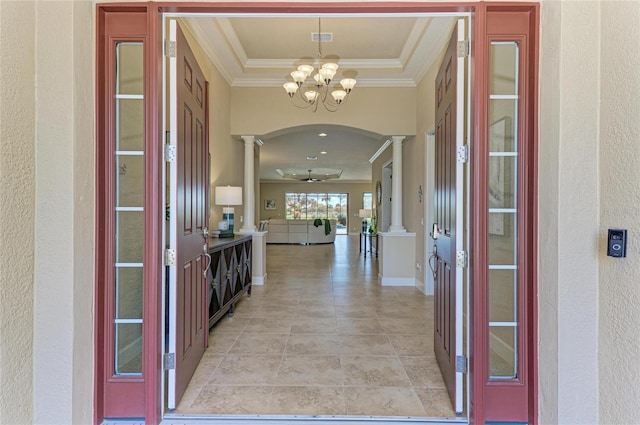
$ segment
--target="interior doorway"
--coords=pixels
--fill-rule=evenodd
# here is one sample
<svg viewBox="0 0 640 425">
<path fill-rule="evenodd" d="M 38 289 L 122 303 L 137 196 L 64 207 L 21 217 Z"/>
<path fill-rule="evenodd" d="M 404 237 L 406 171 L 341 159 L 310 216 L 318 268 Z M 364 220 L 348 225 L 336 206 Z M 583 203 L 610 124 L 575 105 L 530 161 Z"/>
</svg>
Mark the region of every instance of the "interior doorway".
<svg viewBox="0 0 640 425">
<path fill-rule="evenodd" d="M 382 225 L 381 229 L 385 231 L 388 229 L 391 223 L 391 206 L 392 200 L 391 196 L 392 178 L 392 164 L 389 160 L 383 167 L 382 171 L 383 175 L 382 184 L 382 203 L 381 207 L 383 212 L 382 215 Z M 435 361 L 431 362 L 434 359 L 426 358 L 422 361 L 433 363 L 432 365 L 426 363 L 423 366 L 434 371 L 433 365 L 435 365 Z M 431 412 L 435 412 L 439 411 L 444 412 L 453 412 L 453 410 L 448 408 L 442 405 L 440 410 L 428 410 Z M 216 330 L 215 328 L 209 342 L 214 346 L 216 345 L 216 338 L 215 334 Z M 212 408 L 211 412 L 201 411 L 196 412 L 199 414 L 212 414 L 221 413 Z M 260 408 L 255 411 L 244 412 L 251 414 L 261 414 Z M 269 275 L 273 276 L 278 274 L 278 270 L 272 270 L 269 271 Z M 433 331 L 429 330 L 429 339 L 433 340 Z M 373 277 L 373 281 L 376 281 L 376 269 L 372 269 L 374 273 Z M 383 339 L 387 338 L 386 334 L 376 335 Z M 435 372 L 433 379 L 438 380 L 439 376 L 434 376 L 440 372 Z M 447 414 L 446 416 L 450 418 L 455 417 L 455 414 Z M 416 292 L 415 296 L 420 297 L 420 298 L 424 295 Z M 341 318 L 339 317 L 334 317 L 335 320 L 346 319 L 346 317 Z M 339 292 L 343 288 L 334 288 L 334 290 Z M 253 303 L 257 303 L 254 298 L 259 295 L 254 295 Z M 182 411 L 188 411 L 188 409 L 183 407 Z M 379 319 L 373 317 L 374 322 Z M 307 414 L 317 414 L 314 412 L 310 412 Z M 423 416 L 418 413 L 414 416 Z M 449 34 L 448 33 L 444 36 L 448 38 Z M 448 404 L 450 402 L 445 401 L 444 404 Z M 433 310 L 429 310 L 431 315 Z M 180 406 L 177 411 L 181 411 Z M 463 408 L 460 408 L 460 412 L 462 412 Z M 424 17 L 429 15 L 420 15 Z M 453 31 L 450 28 L 448 32 Z M 314 284 L 312 280 L 310 284 Z M 402 350 L 405 348 L 400 348 L 398 349 Z M 285 286 L 282 284 L 281 288 Z M 240 321 L 238 318 L 236 322 Z M 220 366 L 217 364 L 216 368 Z M 182 18 L 186 18 L 183 15 Z M 466 21 L 468 22 L 468 16 Z M 348 141 L 344 142 L 348 144 Z M 346 360 L 342 359 L 340 360 L 344 361 Z M 440 401 L 442 404 L 442 399 Z"/>
</svg>

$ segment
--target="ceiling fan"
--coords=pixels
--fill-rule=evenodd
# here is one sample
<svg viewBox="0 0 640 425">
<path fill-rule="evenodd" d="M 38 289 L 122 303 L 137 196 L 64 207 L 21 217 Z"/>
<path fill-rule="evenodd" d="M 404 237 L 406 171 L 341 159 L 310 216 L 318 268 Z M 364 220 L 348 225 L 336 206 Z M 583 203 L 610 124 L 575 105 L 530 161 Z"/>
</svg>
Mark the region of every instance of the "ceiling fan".
<svg viewBox="0 0 640 425">
<path fill-rule="evenodd" d="M 325 180 L 317 178 L 311 176 L 311 169 L 309 169 L 308 172 L 308 177 L 301 179 L 300 180 L 300 181 L 309 182 L 321 182 Z"/>
</svg>

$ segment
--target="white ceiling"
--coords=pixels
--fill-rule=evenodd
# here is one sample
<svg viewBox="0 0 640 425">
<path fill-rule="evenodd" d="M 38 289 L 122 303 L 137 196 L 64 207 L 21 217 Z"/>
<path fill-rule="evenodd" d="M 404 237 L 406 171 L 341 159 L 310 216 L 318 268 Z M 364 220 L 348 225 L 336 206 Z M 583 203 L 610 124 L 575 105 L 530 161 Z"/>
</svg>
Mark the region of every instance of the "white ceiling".
<svg viewBox="0 0 640 425">
<path fill-rule="evenodd" d="M 321 33 L 333 33 L 333 42 L 322 42 L 322 59 L 339 63 L 338 76 L 356 77 L 357 83 L 351 96 L 356 96 L 359 87 L 415 87 L 442 51 L 455 21 L 453 17 L 437 16 L 367 16 L 322 16 L 321 21 Z M 318 16 L 278 16 L 190 17 L 183 20 L 231 87 L 281 87 L 284 82 L 292 80 L 289 74 L 297 65 L 314 61 L 318 64 L 318 43 L 311 40 L 311 35 L 318 32 Z M 296 127 L 263 138 L 264 144 L 261 148 L 260 177 L 262 181 L 283 181 L 276 169 L 298 169 L 306 174 L 308 169 L 331 168 L 344 169 L 339 181 L 371 181 L 371 166 L 369 159 L 385 141 L 381 136 L 342 126 L 325 125 Z M 308 161 L 306 156 L 318 156 L 318 161 Z M 322 132 L 327 133 L 327 137 L 322 138 L 317 135 Z M 287 96 L 283 88 L 282 95 Z M 326 155 L 319 154 L 324 150 Z"/>
</svg>

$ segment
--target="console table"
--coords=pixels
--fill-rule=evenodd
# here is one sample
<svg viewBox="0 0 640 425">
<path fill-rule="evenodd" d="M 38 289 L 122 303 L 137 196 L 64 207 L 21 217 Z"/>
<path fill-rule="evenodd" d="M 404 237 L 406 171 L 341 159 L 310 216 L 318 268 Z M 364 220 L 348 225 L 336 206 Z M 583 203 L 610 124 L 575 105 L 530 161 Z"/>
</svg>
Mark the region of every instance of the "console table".
<svg viewBox="0 0 640 425">
<path fill-rule="evenodd" d="M 368 232 L 360 232 L 360 252 L 363 252 L 363 245 L 364 247 L 364 256 L 366 259 L 367 251 L 367 238 L 369 241 L 369 252 L 373 254 L 373 238 L 375 238 L 376 243 L 376 247 L 375 256 L 378 257 L 378 233 L 373 234 Z"/>
<path fill-rule="evenodd" d="M 227 311 L 232 315 L 235 304 L 240 297 L 246 292 L 250 298 L 251 292 L 252 264 L 252 235 L 237 235 L 232 238 L 211 238 L 209 244 L 209 253 L 211 260 L 209 279 L 209 327 L 213 326 Z"/>
</svg>

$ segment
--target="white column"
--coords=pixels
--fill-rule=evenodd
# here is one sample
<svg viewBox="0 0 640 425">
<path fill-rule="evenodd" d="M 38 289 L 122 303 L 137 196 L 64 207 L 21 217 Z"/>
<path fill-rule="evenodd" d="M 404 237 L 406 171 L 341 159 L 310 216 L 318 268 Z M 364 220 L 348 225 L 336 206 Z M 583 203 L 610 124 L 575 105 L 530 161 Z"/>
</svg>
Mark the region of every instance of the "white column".
<svg viewBox="0 0 640 425">
<path fill-rule="evenodd" d="M 243 201 L 244 207 L 244 216 L 243 225 L 239 233 L 252 233 L 256 231 L 255 218 L 255 198 L 254 175 L 254 145 L 256 140 L 255 136 L 241 136 L 244 141 L 244 197 Z"/>
<path fill-rule="evenodd" d="M 392 221 L 388 232 L 406 232 L 406 230 L 402 224 L 402 174 L 403 170 L 402 165 L 402 143 L 406 136 L 392 136 L 391 138 L 393 147 L 392 172 L 392 194 L 391 217 Z"/>
</svg>

